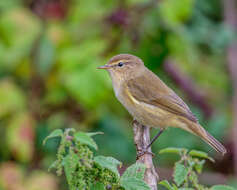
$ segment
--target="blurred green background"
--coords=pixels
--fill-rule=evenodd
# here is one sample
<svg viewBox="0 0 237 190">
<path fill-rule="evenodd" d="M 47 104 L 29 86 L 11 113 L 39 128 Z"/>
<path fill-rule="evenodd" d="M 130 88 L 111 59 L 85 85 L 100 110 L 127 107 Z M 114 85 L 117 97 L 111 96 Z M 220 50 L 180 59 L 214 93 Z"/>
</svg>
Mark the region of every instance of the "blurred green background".
<svg viewBox="0 0 237 190">
<path fill-rule="evenodd" d="M 53 173 L 48 173 L 47 169 L 54 159 L 58 143 L 57 139 L 51 140 L 43 147 L 42 140 L 55 128 L 73 128 L 84 131 L 101 131 L 105 134 L 94 137 L 99 146 L 99 153 L 108 156 L 112 156 L 123 162 L 125 166 L 135 162 L 135 153 L 131 123 L 132 119 L 126 111 L 114 96 L 110 79 L 105 71 L 97 70 L 96 67 L 105 64 L 111 56 L 121 53 L 132 53 L 142 58 L 147 66 L 180 95 L 187 103 L 205 128 L 225 145 L 229 152 L 224 158 L 219 158 L 215 152 L 198 138 L 179 129 L 169 129 L 153 144 L 153 152 L 157 154 L 159 149 L 170 146 L 192 148 L 206 151 L 217 159 L 216 163 L 208 163 L 204 175 L 201 179 L 203 183 L 211 184 L 220 183 L 236 184 L 234 168 L 237 164 L 234 160 L 235 152 L 235 145 L 232 133 L 232 122 L 234 115 L 232 110 L 234 91 L 228 65 L 227 56 L 230 45 L 236 40 L 236 31 L 225 23 L 225 0 L 165 0 L 159 1 L 149 0 L 86 0 L 0 0 L 0 129 L 1 133 L 0 144 L 0 190 L 62 190 L 67 189 L 64 179 L 56 177 Z M 156 155 L 154 159 L 161 178 L 170 177 L 171 168 L 176 158 L 172 156 Z M 158 131 L 153 129 L 152 136 Z M 231 71 L 237 75 L 237 71 Z"/>
</svg>

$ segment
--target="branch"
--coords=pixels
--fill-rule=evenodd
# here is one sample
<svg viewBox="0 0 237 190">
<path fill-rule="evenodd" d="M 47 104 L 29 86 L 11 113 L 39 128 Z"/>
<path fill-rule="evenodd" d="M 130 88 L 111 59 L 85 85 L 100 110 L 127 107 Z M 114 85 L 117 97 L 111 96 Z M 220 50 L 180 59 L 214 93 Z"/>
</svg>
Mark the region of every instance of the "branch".
<svg viewBox="0 0 237 190">
<path fill-rule="evenodd" d="M 151 188 L 151 190 L 157 190 L 157 182 L 159 178 L 157 173 L 153 164 L 152 158 L 152 154 L 146 153 L 145 154 L 139 157 L 137 161 L 137 163 L 141 163 L 145 164 L 147 169 L 146 169 L 145 173 L 144 180 Z M 136 121 L 133 122 L 134 141 L 136 147 L 137 153 L 137 157 L 139 156 L 139 152 L 142 150 L 143 150 L 149 145 L 150 141 L 150 132 L 149 128 L 140 124 Z M 148 151 L 151 152 L 151 148 L 149 148 Z"/>
</svg>

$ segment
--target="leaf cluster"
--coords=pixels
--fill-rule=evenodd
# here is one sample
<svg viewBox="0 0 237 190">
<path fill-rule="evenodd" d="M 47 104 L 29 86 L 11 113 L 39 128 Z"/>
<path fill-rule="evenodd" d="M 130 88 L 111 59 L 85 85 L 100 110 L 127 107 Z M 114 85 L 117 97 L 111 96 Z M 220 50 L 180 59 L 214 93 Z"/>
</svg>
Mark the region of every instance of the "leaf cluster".
<svg viewBox="0 0 237 190">
<path fill-rule="evenodd" d="M 198 176 L 198 175 L 202 173 L 203 166 L 207 159 L 208 160 L 214 162 L 214 159 L 208 156 L 208 154 L 204 152 L 195 150 L 188 151 L 187 149 L 181 148 L 165 148 L 160 151 L 161 155 L 163 153 L 172 153 L 180 155 L 180 160 L 175 163 L 173 175 L 173 179 L 174 183 L 171 184 L 166 180 L 161 181 L 159 184 L 165 187 L 169 190 L 219 190 L 217 189 L 224 190 L 234 190 L 233 188 L 225 185 L 216 185 L 210 188 L 203 185 L 199 183 Z"/>
<path fill-rule="evenodd" d="M 91 137 L 97 134 L 101 134 L 100 132 L 96 133 L 91 133 L 77 132 L 73 129 L 67 129 L 63 132 L 60 128 L 52 132 L 44 141 L 44 145 L 48 139 L 56 137 L 60 137 L 61 138 L 57 153 L 57 158 L 55 162 L 50 166 L 49 170 L 53 168 L 56 169 L 56 172 L 59 176 L 65 173 L 66 179 L 70 190 L 84 189 L 87 190 L 103 190 L 107 189 L 116 190 L 134 190 L 132 189 L 148 190 L 150 189 L 148 185 L 143 181 L 145 170 L 145 165 L 141 164 L 134 164 L 127 168 L 121 177 L 117 168 L 122 166 L 121 162 L 112 157 L 98 156 L 94 156 L 94 155 L 91 149 L 97 150 L 97 146 L 95 142 Z"/>
</svg>

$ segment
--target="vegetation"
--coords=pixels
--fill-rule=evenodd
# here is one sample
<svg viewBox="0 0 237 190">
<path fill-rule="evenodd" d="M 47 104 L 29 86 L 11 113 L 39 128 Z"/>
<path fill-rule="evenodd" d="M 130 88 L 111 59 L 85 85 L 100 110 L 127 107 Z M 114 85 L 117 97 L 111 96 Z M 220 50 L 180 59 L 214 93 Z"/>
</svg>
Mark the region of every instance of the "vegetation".
<svg viewBox="0 0 237 190">
<path fill-rule="evenodd" d="M 52 131 L 57 129 L 74 128 L 79 131 L 88 132 L 101 131 L 105 134 L 93 136 L 100 148 L 96 153 L 92 148 L 93 155 L 107 155 L 117 158 L 126 166 L 133 165 L 135 158 L 135 150 L 132 139 L 131 123 L 132 119 L 127 112 L 114 97 L 110 80 L 107 74 L 103 71 L 98 71 L 96 67 L 105 64 L 111 56 L 120 53 L 132 53 L 142 58 L 147 66 L 179 94 L 190 107 L 204 127 L 227 147 L 229 153 L 222 159 L 218 160 L 215 153 L 199 139 L 179 129 L 169 128 L 152 147 L 154 154 L 164 148 L 177 146 L 184 148 L 201 150 L 208 153 L 218 161 L 214 164 L 208 161 L 205 173 L 210 171 L 214 177 L 221 174 L 223 183 L 236 187 L 236 175 L 234 171 L 234 144 L 235 140 L 232 136 L 232 120 L 236 117 L 232 110 L 234 90 L 227 66 L 226 56 L 229 45 L 236 40 L 236 32 L 225 23 L 223 4 L 222 0 L 167 0 L 163 1 L 143 0 L 120 0 L 116 1 L 100 0 L 93 1 L 77 0 L 0 0 L 0 130 L 1 134 L 0 143 L 0 189 L 7 190 L 63 190 L 68 189 L 64 179 L 46 171 L 55 158 L 55 153 L 60 141 L 57 139 L 49 141 L 44 147 L 42 141 Z M 176 160 L 175 156 L 165 154 L 154 158 L 156 165 L 169 169 Z M 204 181 L 199 181 L 207 187 L 220 182 Z M 94 159 L 89 150 L 83 145 L 83 151 L 88 150 L 88 159 Z M 115 184 L 120 180 L 111 178 Z M 157 130 L 152 130 L 153 136 Z M 107 175 L 112 174 L 106 170 Z"/>
<path fill-rule="evenodd" d="M 136 163 L 127 168 L 121 177 L 117 168 L 122 166 L 121 162 L 112 157 L 96 156 L 95 157 L 91 149 L 97 150 L 97 146 L 92 138 L 94 135 L 101 134 L 100 132 L 91 133 L 77 132 L 73 129 L 66 129 L 64 132 L 58 128 L 50 134 L 45 140 L 44 143 L 50 138 L 59 137 L 61 138 L 57 153 L 57 160 L 51 165 L 49 169 L 55 168 L 58 175 L 62 175 L 63 170 L 64 171 L 70 190 L 82 189 L 91 190 L 103 190 L 107 189 L 114 190 L 133 190 L 137 189 L 142 190 L 150 190 L 149 186 L 143 181 L 146 166 L 140 163 Z M 159 184 L 165 187 L 169 190 L 192 190 L 196 189 L 201 190 L 234 190 L 234 188 L 224 185 L 216 185 L 209 188 L 199 184 L 198 176 L 201 172 L 206 159 L 207 159 L 213 162 L 215 161 L 204 152 L 194 150 L 188 151 L 187 149 L 179 148 L 167 148 L 160 151 L 160 153 L 175 153 L 180 155 L 181 159 L 175 163 L 173 177 L 175 183 L 171 185 L 167 180 L 163 180 Z"/>
</svg>

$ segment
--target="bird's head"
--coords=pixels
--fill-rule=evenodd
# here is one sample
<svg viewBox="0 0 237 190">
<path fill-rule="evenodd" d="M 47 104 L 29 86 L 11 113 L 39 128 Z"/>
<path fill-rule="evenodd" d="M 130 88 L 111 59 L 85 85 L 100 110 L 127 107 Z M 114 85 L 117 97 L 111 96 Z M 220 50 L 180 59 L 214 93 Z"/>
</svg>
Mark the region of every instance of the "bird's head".
<svg viewBox="0 0 237 190">
<path fill-rule="evenodd" d="M 129 79 L 130 79 L 139 75 L 139 73 L 141 73 L 144 68 L 144 64 L 142 60 L 139 58 L 133 55 L 127 54 L 120 54 L 111 58 L 106 65 L 97 68 L 100 69 L 106 69 L 110 74 L 112 78 L 116 78 L 120 80 Z"/>
</svg>

